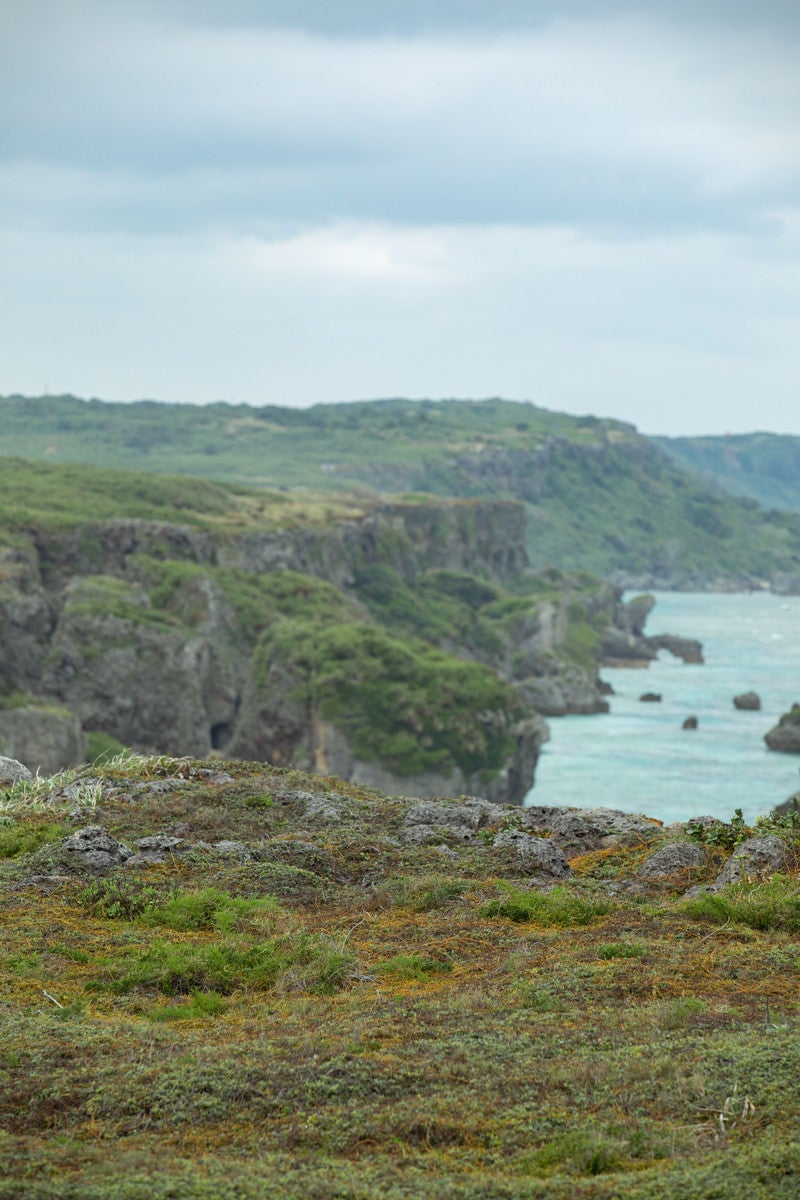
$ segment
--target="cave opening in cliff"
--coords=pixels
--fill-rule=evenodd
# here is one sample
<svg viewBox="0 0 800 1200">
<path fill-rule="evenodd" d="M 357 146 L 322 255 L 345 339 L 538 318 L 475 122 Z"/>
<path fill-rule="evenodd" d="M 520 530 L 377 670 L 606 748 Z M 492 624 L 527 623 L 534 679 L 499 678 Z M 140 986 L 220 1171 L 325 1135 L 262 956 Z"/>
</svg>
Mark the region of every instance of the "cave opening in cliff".
<svg viewBox="0 0 800 1200">
<path fill-rule="evenodd" d="M 214 750 L 221 750 L 226 748 L 231 742 L 233 730 L 231 724 L 227 722 L 220 722 L 210 727 L 210 735 L 211 745 Z"/>
</svg>

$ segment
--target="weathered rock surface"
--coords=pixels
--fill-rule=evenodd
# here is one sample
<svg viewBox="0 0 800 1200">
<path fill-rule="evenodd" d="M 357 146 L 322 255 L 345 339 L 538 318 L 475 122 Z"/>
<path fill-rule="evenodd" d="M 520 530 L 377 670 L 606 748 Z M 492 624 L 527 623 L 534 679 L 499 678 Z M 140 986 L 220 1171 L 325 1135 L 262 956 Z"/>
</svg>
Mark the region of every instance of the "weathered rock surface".
<svg viewBox="0 0 800 1200">
<path fill-rule="evenodd" d="M 144 837 L 137 840 L 135 853 L 125 861 L 124 866 L 129 867 L 134 867 L 159 864 L 168 861 L 175 855 L 190 848 L 183 838 L 159 834 Z"/>
<path fill-rule="evenodd" d="M 761 708 L 761 700 L 758 694 L 754 691 L 748 691 L 743 693 L 736 695 L 733 700 L 734 707 L 739 710 L 752 711 L 759 711 Z"/>
<path fill-rule="evenodd" d="M 97 874 L 104 874 L 114 867 L 123 864 L 132 857 L 132 852 L 126 845 L 115 838 L 103 827 L 94 825 L 82 828 L 61 843 L 61 857 L 66 865 Z"/>
<path fill-rule="evenodd" d="M 750 838 L 738 846 L 712 885 L 714 891 L 729 884 L 739 883 L 744 880 L 753 881 L 763 880 L 788 868 L 790 861 L 786 844 L 779 836 L 771 836 Z"/>
<path fill-rule="evenodd" d="M 24 760 L 34 772 L 50 775 L 64 768 L 80 764 L 86 758 L 86 738 L 78 718 L 67 707 L 28 705 L 0 712 L 0 753 Z"/>
<path fill-rule="evenodd" d="M 492 843 L 492 847 L 504 857 L 510 858 L 512 864 L 521 874 L 543 876 L 554 879 L 564 879 L 573 874 L 560 847 L 550 839 L 537 838 L 521 830 L 504 830 L 497 834 Z"/>
<path fill-rule="evenodd" d="M 14 758 L 0 755 L 0 789 L 8 788 L 19 782 L 33 779 L 32 774 L 28 767 Z"/>
<path fill-rule="evenodd" d="M 409 807 L 404 819 L 404 830 L 406 839 L 414 844 L 424 844 L 441 840 L 443 835 L 461 841 L 470 841 L 479 829 L 499 822 L 508 812 L 508 808 L 488 802 L 476 797 L 469 797 L 455 804 L 432 800 L 421 800 Z"/>
<path fill-rule="evenodd" d="M 639 871 L 639 878 L 644 879 L 665 879 L 691 869 L 701 868 L 706 862 L 706 851 L 699 845 L 688 842 L 674 842 L 662 847 L 646 860 Z"/>
<path fill-rule="evenodd" d="M 532 806 L 523 809 L 520 819 L 521 827 L 535 832 L 546 833 L 572 855 L 605 848 L 620 841 L 626 843 L 649 839 L 662 830 L 660 823 L 644 816 L 606 808 L 586 809 L 568 809 L 545 806 Z"/>
<path fill-rule="evenodd" d="M 784 714 L 777 725 L 767 732 L 764 739 L 769 748 L 779 752 L 800 754 L 800 705 L 795 704 L 790 711 Z"/>
</svg>

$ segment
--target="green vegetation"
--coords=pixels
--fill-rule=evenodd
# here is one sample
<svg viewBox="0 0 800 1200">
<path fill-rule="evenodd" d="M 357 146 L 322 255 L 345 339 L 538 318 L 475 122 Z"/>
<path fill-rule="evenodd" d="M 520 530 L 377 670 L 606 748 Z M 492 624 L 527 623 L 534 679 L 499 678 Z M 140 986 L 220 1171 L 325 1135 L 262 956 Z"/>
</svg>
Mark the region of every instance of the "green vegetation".
<svg viewBox="0 0 800 1200">
<path fill-rule="evenodd" d="M 530 890 L 522 891 L 509 884 L 501 884 L 503 899 L 493 900 L 481 910 L 486 917 L 501 916 L 516 922 L 531 922 L 550 927 L 571 927 L 587 925 L 596 918 L 610 912 L 611 904 L 605 899 L 577 894 L 573 890 L 563 887 L 554 887 L 551 891 L 544 893 Z"/>
<path fill-rule="evenodd" d="M 604 880 L 605 851 L 582 858 L 582 875 L 548 892 L 522 877 L 501 880 L 491 837 L 455 846 L 448 855 L 402 838 L 404 801 L 293 771 L 225 761 L 230 784 L 212 784 L 203 773 L 207 763 L 139 757 L 96 767 L 104 826 L 126 844 L 181 826 L 191 848 L 156 865 L 121 868 L 99 878 L 60 865 L 52 826 L 74 829 L 67 775 L 38 785 L 48 805 L 9 809 L 2 834 L 20 831 L 14 856 L 0 860 L 0 913 L 4 967 L 0 1061 L 0 1196 L 5 1200 L 132 1200 L 302 1198 L 496 1200 L 791 1200 L 800 1163 L 795 1107 L 800 1055 L 798 880 L 795 873 L 688 902 L 661 890 L 635 898 Z M 266 854 L 300 843 L 323 875 L 276 901 Z M 252 798 L 299 793 L 333 796 L 339 816 L 321 823 L 284 803 L 253 808 Z M 613 854 L 619 876 L 635 876 L 643 849 L 618 845 Z M 230 858 L 206 848 L 212 835 L 246 842 L 250 857 Z M 123 796 L 135 783 L 163 783 L 131 805 Z"/>
<path fill-rule="evenodd" d="M 265 691 L 270 687 L 270 671 L 285 669 L 298 677 L 296 695 L 314 712 L 318 712 L 346 733 L 357 757 L 367 761 L 378 760 L 400 774 L 409 775 L 431 770 L 449 775 L 456 765 L 467 775 L 498 769 L 514 747 L 510 727 L 523 711 L 514 690 L 486 666 L 457 659 L 421 642 L 393 638 L 382 629 L 359 623 L 335 623 L 326 628 L 314 621 L 286 619 L 275 624 L 258 642 L 254 657 L 255 676 Z"/>
<path fill-rule="evenodd" d="M 51 822 L 43 824 L 31 823 L 0 824 L 0 859 L 11 858 L 32 853 L 43 846 L 56 842 L 66 835 L 67 829 L 63 824 Z"/>
<path fill-rule="evenodd" d="M 691 917 L 720 924 L 732 922 L 763 930 L 784 930 L 790 933 L 800 932 L 800 902 L 795 879 L 777 876 L 767 882 L 759 883 L 744 883 L 720 893 L 705 894 L 686 902 L 684 910 Z"/>
</svg>

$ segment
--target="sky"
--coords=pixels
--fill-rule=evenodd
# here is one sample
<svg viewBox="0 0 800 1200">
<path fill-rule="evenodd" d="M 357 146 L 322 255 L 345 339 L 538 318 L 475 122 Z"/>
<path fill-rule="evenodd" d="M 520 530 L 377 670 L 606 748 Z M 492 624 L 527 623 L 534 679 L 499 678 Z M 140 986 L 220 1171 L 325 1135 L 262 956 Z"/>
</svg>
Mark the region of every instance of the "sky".
<svg viewBox="0 0 800 1200">
<path fill-rule="evenodd" d="M 0 0 L 0 393 L 64 393 L 118 400 L 304 405 L 398 396 L 520 399 L 561 411 L 617 417 L 648 433 L 679 435 L 767 430 L 800 434 L 800 6 L 792 0 L 287 0 Z"/>
</svg>

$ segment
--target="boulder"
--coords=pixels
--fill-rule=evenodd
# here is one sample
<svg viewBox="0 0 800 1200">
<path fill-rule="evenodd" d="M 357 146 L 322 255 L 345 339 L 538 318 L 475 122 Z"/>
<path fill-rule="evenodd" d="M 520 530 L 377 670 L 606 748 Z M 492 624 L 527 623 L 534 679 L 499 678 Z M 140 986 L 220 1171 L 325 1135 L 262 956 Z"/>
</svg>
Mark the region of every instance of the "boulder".
<svg viewBox="0 0 800 1200">
<path fill-rule="evenodd" d="M 89 826 L 80 829 L 61 843 L 61 859 L 68 864 L 96 874 L 104 874 L 112 868 L 123 864 L 132 857 L 132 851 L 101 826 Z"/>
<path fill-rule="evenodd" d="M 693 715 L 685 719 L 682 724 L 682 729 L 687 730 L 694 730 L 698 729 L 698 718 Z"/>
<path fill-rule="evenodd" d="M 764 739 L 768 747 L 772 750 L 788 753 L 800 753 L 800 704 L 794 704 L 790 710 L 781 717 L 777 725 L 767 732 Z"/>
<path fill-rule="evenodd" d="M 14 758 L 2 756 L 0 756 L 0 789 L 6 789 L 21 781 L 31 780 L 33 776 L 30 770 L 25 765 Z"/>
<path fill-rule="evenodd" d="M 496 835 L 492 844 L 493 850 L 501 852 L 503 857 L 510 857 L 514 868 L 527 875 L 542 875 L 554 879 L 563 879 L 569 877 L 572 873 L 562 850 L 551 839 L 537 838 L 521 830 L 505 830 Z"/>
<path fill-rule="evenodd" d="M 706 854 L 702 846 L 689 842 L 674 842 L 664 846 L 647 859 L 638 872 L 640 879 L 666 879 L 688 870 L 702 867 L 706 860 Z"/>
<path fill-rule="evenodd" d="M 733 700 L 734 707 L 739 710 L 754 711 L 760 711 L 761 707 L 761 700 L 758 694 L 753 691 L 748 691 L 735 696 Z"/>
<path fill-rule="evenodd" d="M 639 698 L 641 702 L 650 703 L 662 702 L 662 693 L 647 692 L 642 694 Z"/>
<path fill-rule="evenodd" d="M 714 890 L 744 881 L 758 881 L 766 879 L 776 873 L 786 870 L 790 863 L 789 855 L 786 844 L 780 837 L 773 835 L 769 836 L 750 838 L 738 846 L 712 885 Z"/>
</svg>

